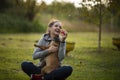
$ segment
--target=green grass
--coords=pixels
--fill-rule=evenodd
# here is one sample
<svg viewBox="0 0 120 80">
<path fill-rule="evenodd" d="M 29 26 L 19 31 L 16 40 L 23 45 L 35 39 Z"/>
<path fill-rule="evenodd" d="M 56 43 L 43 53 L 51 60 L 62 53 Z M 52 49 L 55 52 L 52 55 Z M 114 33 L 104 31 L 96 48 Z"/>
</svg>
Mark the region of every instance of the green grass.
<svg viewBox="0 0 120 80">
<path fill-rule="evenodd" d="M 101 53 L 98 52 L 98 47 L 97 49 L 98 43 L 98 34 L 96 33 L 89 32 L 86 32 L 82 33 L 69 33 L 67 40 L 68 41 L 77 43 L 75 45 L 75 49 L 69 53 L 68 52 L 68 57 L 65 58 L 63 62 L 63 65 L 70 65 L 73 67 L 73 71 L 72 75 L 66 80 L 118 80 L 120 79 L 119 74 L 120 76 L 120 51 L 117 50 L 115 46 L 112 45 L 112 37 L 118 35 L 119 33 L 118 34 L 108 33 L 103 33 L 102 36 L 102 46 Z M 29 77 L 24 73 L 22 71 L 20 67 L 21 62 L 24 61 L 31 61 L 35 63 L 36 65 L 38 62 L 38 60 L 32 60 L 32 55 L 34 48 L 34 46 L 33 46 L 36 40 L 38 40 L 41 36 L 41 34 L 34 34 L 30 33 L 32 34 L 0 34 L 0 64 L 1 62 L 0 69 L 0 80 L 29 80 Z"/>
</svg>

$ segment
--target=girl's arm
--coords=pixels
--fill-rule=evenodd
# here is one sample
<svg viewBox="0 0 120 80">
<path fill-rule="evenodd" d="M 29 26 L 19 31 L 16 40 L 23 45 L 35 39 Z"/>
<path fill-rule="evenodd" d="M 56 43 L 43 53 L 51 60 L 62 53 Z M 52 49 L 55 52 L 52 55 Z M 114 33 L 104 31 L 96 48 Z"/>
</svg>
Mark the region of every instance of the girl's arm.
<svg viewBox="0 0 120 80">
<path fill-rule="evenodd" d="M 66 42 L 62 43 L 64 42 L 61 42 L 59 48 L 58 56 L 60 61 L 62 61 L 64 59 L 66 52 Z"/>
<path fill-rule="evenodd" d="M 39 49 L 41 48 L 36 47 L 34 50 L 33 54 L 33 58 L 34 60 L 37 59 L 44 58 L 47 54 L 48 56 L 49 52 L 46 48 L 46 50 Z M 44 36 L 39 40 L 38 45 L 40 45 L 45 46 L 46 42 L 44 39 Z"/>
</svg>

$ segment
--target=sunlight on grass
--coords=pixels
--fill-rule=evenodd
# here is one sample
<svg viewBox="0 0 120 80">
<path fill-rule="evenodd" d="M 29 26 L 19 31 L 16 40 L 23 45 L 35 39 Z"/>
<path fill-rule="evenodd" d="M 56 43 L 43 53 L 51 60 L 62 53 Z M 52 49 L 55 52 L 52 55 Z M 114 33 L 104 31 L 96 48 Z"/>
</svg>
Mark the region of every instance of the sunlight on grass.
<svg viewBox="0 0 120 80">
<path fill-rule="evenodd" d="M 98 42 L 98 35 L 97 33 L 89 32 L 86 32 L 82 33 L 69 33 L 67 40 L 67 41 L 71 42 L 75 42 L 75 49 L 72 51 L 68 53 L 68 57 L 66 57 L 63 61 L 63 65 L 70 65 L 73 67 L 73 71 L 72 75 L 66 80 L 119 80 L 120 70 L 120 51 L 117 50 L 116 47 L 113 46 L 111 40 L 113 36 L 113 34 L 111 33 L 104 33 L 102 36 L 102 48 L 101 53 L 98 53 L 97 48 Z M 33 46 L 36 42 L 41 36 L 41 34 L 34 34 L 30 33 L 32 34 L 0 34 L 0 64 L 1 62 L 0 71 L 0 80 L 29 80 L 29 77 L 24 73 L 22 71 L 20 67 L 21 62 L 26 61 L 31 61 L 35 63 L 36 65 L 38 62 L 38 60 L 32 60 L 32 55 L 34 48 L 34 46 Z"/>
</svg>

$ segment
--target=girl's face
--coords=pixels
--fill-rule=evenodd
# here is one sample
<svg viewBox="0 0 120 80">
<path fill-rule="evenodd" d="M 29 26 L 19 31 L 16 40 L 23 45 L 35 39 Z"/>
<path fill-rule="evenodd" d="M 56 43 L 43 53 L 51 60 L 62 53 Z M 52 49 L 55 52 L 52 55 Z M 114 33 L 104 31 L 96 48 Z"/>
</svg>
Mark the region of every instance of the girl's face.
<svg viewBox="0 0 120 80">
<path fill-rule="evenodd" d="M 61 24 L 62 26 L 61 22 L 56 22 L 50 27 L 50 31 L 52 35 L 58 36 L 60 33 L 60 31 L 62 27 Z"/>
</svg>

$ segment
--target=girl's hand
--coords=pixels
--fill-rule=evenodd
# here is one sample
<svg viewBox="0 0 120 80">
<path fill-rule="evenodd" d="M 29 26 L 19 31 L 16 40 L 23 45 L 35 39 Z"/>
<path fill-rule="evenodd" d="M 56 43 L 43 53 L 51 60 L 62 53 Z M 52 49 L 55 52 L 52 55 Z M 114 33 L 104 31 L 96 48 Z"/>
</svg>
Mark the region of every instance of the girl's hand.
<svg viewBox="0 0 120 80">
<path fill-rule="evenodd" d="M 64 42 L 67 37 L 68 33 L 66 30 L 61 30 L 60 36 L 61 34 L 61 40 L 59 41 Z"/>
<path fill-rule="evenodd" d="M 49 53 L 53 53 L 58 51 L 58 47 L 54 46 L 50 46 L 48 49 Z"/>
</svg>

